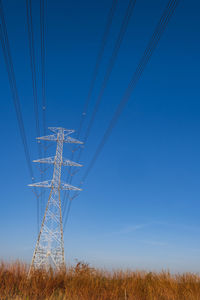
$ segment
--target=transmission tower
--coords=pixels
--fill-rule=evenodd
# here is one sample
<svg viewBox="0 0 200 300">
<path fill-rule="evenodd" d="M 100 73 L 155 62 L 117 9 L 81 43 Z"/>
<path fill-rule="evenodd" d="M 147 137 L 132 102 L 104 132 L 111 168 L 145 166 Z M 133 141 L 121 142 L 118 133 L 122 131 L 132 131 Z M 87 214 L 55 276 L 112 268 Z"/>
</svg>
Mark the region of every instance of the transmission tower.
<svg viewBox="0 0 200 300">
<path fill-rule="evenodd" d="M 60 193 L 61 190 L 71 190 L 78 191 L 82 190 L 69 184 L 61 182 L 61 170 L 62 166 L 72 166 L 81 167 L 82 165 L 63 158 L 63 143 L 69 143 L 82 144 L 82 142 L 68 136 L 75 131 L 62 128 L 58 127 L 48 127 L 54 134 L 42 137 L 36 139 L 47 141 L 56 141 L 57 143 L 56 153 L 55 157 L 51 157 L 35 160 L 33 162 L 43 163 L 54 164 L 53 179 L 37 183 L 29 184 L 29 186 L 34 187 L 41 187 L 50 188 L 50 192 L 44 215 L 41 226 L 32 260 L 31 266 L 29 272 L 29 273 L 34 269 L 43 268 L 47 269 L 51 266 L 53 266 L 57 269 L 63 268 L 64 264 L 64 253 L 63 232 L 62 217 Z"/>
</svg>

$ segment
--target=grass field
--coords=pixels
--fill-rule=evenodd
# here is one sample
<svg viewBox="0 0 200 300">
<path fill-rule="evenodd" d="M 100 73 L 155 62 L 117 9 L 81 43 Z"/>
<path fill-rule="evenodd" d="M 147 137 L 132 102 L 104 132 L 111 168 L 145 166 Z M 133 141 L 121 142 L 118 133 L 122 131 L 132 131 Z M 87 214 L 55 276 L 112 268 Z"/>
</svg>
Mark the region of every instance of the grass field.
<svg viewBox="0 0 200 300">
<path fill-rule="evenodd" d="M 200 299 L 200 276 L 190 273 L 172 275 L 167 272 L 158 273 L 133 271 L 116 271 L 110 272 L 91 268 L 86 264 L 82 263 L 78 263 L 75 267 L 64 270 L 61 272 L 54 272 L 51 269 L 49 272 L 41 271 L 35 271 L 28 279 L 28 266 L 19 262 L 8 264 L 1 261 L 0 268 L 0 299 L 43 299 L 90 300 L 170 300 L 196 300 Z"/>
</svg>

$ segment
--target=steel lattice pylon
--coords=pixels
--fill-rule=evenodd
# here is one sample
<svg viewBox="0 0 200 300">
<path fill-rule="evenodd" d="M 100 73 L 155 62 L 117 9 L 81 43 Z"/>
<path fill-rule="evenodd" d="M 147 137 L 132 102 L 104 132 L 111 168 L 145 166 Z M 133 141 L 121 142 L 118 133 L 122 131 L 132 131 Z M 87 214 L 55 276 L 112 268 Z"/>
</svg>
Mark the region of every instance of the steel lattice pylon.
<svg viewBox="0 0 200 300">
<path fill-rule="evenodd" d="M 64 266 L 64 250 L 63 235 L 62 214 L 61 209 L 60 190 L 74 190 L 78 191 L 82 190 L 66 183 L 61 182 L 61 166 L 83 166 L 79 164 L 62 158 L 63 150 L 63 143 L 74 143 L 81 144 L 83 143 L 68 136 L 70 134 L 74 132 L 74 130 L 68 130 L 63 128 L 57 127 L 48 127 L 54 134 L 42 137 L 36 138 L 42 140 L 57 141 L 57 146 L 56 153 L 55 157 L 51 157 L 42 159 L 35 160 L 34 162 L 54 164 L 53 179 L 42 182 L 30 184 L 29 186 L 40 187 L 45 187 L 50 188 L 50 193 L 41 226 L 32 260 L 31 266 L 29 272 L 29 273 L 34 269 L 43 268 L 47 269 L 52 263 L 58 270 Z"/>
</svg>

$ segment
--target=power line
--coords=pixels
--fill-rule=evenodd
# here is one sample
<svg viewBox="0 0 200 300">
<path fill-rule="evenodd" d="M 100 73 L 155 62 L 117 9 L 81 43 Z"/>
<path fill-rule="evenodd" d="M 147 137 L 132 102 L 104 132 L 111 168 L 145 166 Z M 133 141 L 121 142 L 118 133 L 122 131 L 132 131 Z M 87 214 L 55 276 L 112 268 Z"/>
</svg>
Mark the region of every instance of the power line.
<svg viewBox="0 0 200 300">
<path fill-rule="evenodd" d="M 146 66 L 148 63 L 159 41 L 175 10 L 180 0 L 170 0 L 167 5 L 159 21 L 151 38 L 148 43 L 146 48 L 137 67 L 127 88 L 122 99 L 119 104 L 103 136 L 94 154 L 84 175 L 83 176 L 79 186 L 83 184 L 96 161 L 105 144 L 111 133 L 113 128 L 118 120 L 122 112 L 130 97 L 132 92 L 142 75 Z M 66 227 L 66 220 L 64 224 Z M 69 216 L 69 211 L 68 214 Z"/>
<path fill-rule="evenodd" d="M 34 100 L 34 113 L 35 117 L 36 133 L 37 136 L 40 136 L 40 124 L 39 120 L 38 101 L 37 85 L 36 74 L 36 70 L 35 53 L 34 38 L 33 27 L 32 6 L 32 0 L 26 0 L 26 8 L 27 20 L 28 34 L 29 48 L 30 60 L 32 79 L 33 98 Z M 42 214 L 42 199 L 43 194 L 40 194 L 41 198 L 40 196 L 38 199 L 40 210 L 38 207 L 38 211 L 40 211 L 40 216 L 37 217 L 39 218 L 38 223 L 41 218 Z M 38 141 L 37 146 L 38 144 L 38 157 L 42 157 L 41 145 Z M 43 167 L 40 163 L 40 173 L 41 181 L 43 181 Z"/>
<path fill-rule="evenodd" d="M 107 43 L 108 38 L 112 23 L 118 0 L 113 0 L 111 8 L 109 12 L 107 21 L 106 25 L 102 39 L 99 51 L 97 57 L 90 85 L 86 100 L 84 106 L 83 111 L 81 116 L 81 120 L 77 131 L 77 138 L 79 138 L 83 124 L 84 120 L 88 110 L 88 108 L 94 88 L 99 70 L 99 69 L 103 55 L 106 43 Z"/>
<path fill-rule="evenodd" d="M 77 138 L 79 138 L 83 125 L 88 109 L 88 108 L 94 88 L 99 70 L 105 48 L 107 42 L 114 16 L 118 0 L 113 0 L 112 3 L 108 16 L 107 21 L 103 35 L 100 46 L 95 65 L 90 84 L 89 89 L 85 102 L 82 114 L 81 113 L 81 118 L 77 132 Z M 69 195 L 69 191 L 64 193 L 63 199 L 62 204 L 63 202 L 63 217 L 65 214 L 67 202 Z M 70 166 L 67 178 L 67 182 L 72 182 L 72 175 L 71 168 Z M 72 161 L 74 157 L 75 147 L 72 151 L 71 159 Z"/>
<path fill-rule="evenodd" d="M 32 1 L 30 0 L 26 0 L 26 9 L 27 17 L 28 33 L 29 47 L 30 61 L 31 65 L 32 81 L 33 94 L 34 102 L 34 109 L 36 124 L 36 130 L 37 136 L 40 136 L 40 129 L 39 118 L 38 105 L 37 88 L 36 73 L 35 54 L 34 40 L 33 29 L 32 10 Z"/>
<path fill-rule="evenodd" d="M 136 3 L 136 0 L 129 0 L 129 3 L 124 16 L 120 30 L 110 59 L 106 71 L 101 88 L 96 101 L 91 118 L 90 119 L 88 127 L 87 127 L 85 135 L 83 139 L 84 144 L 86 143 L 90 133 L 92 127 L 95 120 L 96 115 L 100 105 L 105 89 L 108 83 L 110 77 L 117 58 L 122 42 L 124 37 L 131 17 L 133 12 L 134 7 Z M 81 146 L 77 160 L 79 162 L 84 148 L 82 147 Z M 72 176 L 70 179 L 70 184 L 72 180 Z M 69 191 L 68 193 L 67 197 L 68 195 L 69 197 Z"/>
<path fill-rule="evenodd" d="M 2 1 L 0 0 L 0 17 L 1 21 L 0 28 L 0 38 L 2 46 L 3 54 L 5 62 L 11 93 L 15 110 L 21 138 L 24 149 L 24 152 L 27 165 L 30 176 L 32 180 L 33 182 L 34 180 L 34 175 L 31 162 L 29 150 L 26 136 L 24 124 L 21 111 L 21 107 L 17 87 L 12 58 L 11 54 L 10 47 L 7 30 L 5 18 L 3 8 Z M 39 211 L 38 196 L 37 199 L 37 222 L 39 219 Z M 39 225 L 38 223 L 38 227 L 39 229 Z M 36 191 L 35 194 L 37 195 Z"/>
<path fill-rule="evenodd" d="M 42 113 L 43 121 L 43 132 L 45 136 L 46 134 L 46 84 L 45 65 L 45 5 L 44 0 L 40 0 L 40 31 L 41 49 L 41 57 L 42 83 L 42 105 L 43 115 Z"/>
<path fill-rule="evenodd" d="M 16 81 L 12 59 L 11 54 L 9 42 L 7 31 L 4 14 L 3 10 L 2 1 L 0 0 L 0 7 L 1 29 L 0 34 L 2 46 L 4 58 L 8 75 L 10 87 L 11 89 L 13 101 L 16 113 L 20 134 L 24 148 L 25 155 L 29 172 L 32 179 L 34 179 L 33 171 L 30 158 L 28 146 L 25 132 L 23 120 L 21 110 L 20 102 L 17 88 Z"/>
<path fill-rule="evenodd" d="M 83 139 L 84 144 L 85 144 L 89 136 L 92 127 L 99 107 L 106 87 L 108 83 L 111 74 L 117 58 L 122 42 L 124 37 L 131 17 L 136 3 L 136 0 L 129 0 L 129 1 L 120 29 L 114 48 L 110 59 L 106 71 L 100 91 L 94 107 L 92 115 L 90 119 L 89 124 L 87 128 L 86 133 Z M 80 148 L 80 149 L 77 161 L 80 161 L 80 159 L 82 152 L 84 148 Z M 72 180 L 72 176 L 70 179 L 70 184 Z M 85 117 L 85 113 L 81 115 Z M 65 200 L 64 205 L 66 205 L 66 201 Z M 68 193 L 67 197 L 68 195 L 69 197 L 69 191 Z M 65 206 L 64 208 L 64 213 L 65 211 Z"/>
<path fill-rule="evenodd" d="M 127 88 L 123 97 L 118 106 L 102 139 L 83 177 L 81 182 L 84 182 L 88 175 L 95 162 L 101 151 L 105 143 L 109 137 L 113 128 L 122 112 L 130 97 L 132 92 L 142 75 L 144 70 L 152 55 L 169 21 L 174 12 L 176 7 L 178 4 L 179 0 L 170 0 L 167 5 L 166 9 L 165 9 L 163 14 L 159 21 L 153 34 L 138 65 Z"/>
<path fill-rule="evenodd" d="M 1 40 L 3 53 L 7 71 L 8 75 L 9 82 L 13 99 L 13 101 L 15 109 L 17 119 L 20 132 L 21 139 L 23 144 L 24 148 L 25 155 L 28 168 L 31 178 L 34 178 L 31 162 L 28 149 L 27 142 L 25 134 L 24 126 L 22 118 L 21 109 L 19 102 L 18 93 L 15 89 L 16 87 L 16 83 L 14 77 L 13 79 L 12 71 L 9 69 L 13 67 L 11 67 L 8 56 L 9 56 L 6 49 L 5 38 L 4 40 L 3 34 L 2 25 L 0 25 L 0 38 Z"/>
<path fill-rule="evenodd" d="M 40 0 L 40 42 L 41 48 L 40 46 L 41 54 L 41 65 L 42 85 L 42 117 L 43 131 L 44 137 L 46 134 L 46 82 L 45 63 L 45 7 L 46 2 L 43 1 L 45 0 Z M 44 157 L 46 157 L 47 147 L 46 142 L 44 142 Z M 41 206 L 41 210 L 43 211 L 44 209 L 43 204 L 44 206 L 44 201 L 42 201 Z M 45 200 L 45 190 L 43 194 Z M 44 170 L 43 168 L 43 172 L 44 174 Z"/>
<path fill-rule="evenodd" d="M 111 56 L 103 81 L 94 109 L 88 126 L 83 140 L 85 144 L 88 138 L 92 127 L 99 107 L 106 87 L 108 83 L 111 74 L 117 58 L 122 42 L 124 37 L 131 17 L 136 3 L 136 0 L 129 0 L 129 2 L 121 27 Z M 81 148 L 79 155 L 79 161 L 81 154 L 83 148 Z"/>
<path fill-rule="evenodd" d="M 69 199 L 66 213 L 65 219 L 63 223 L 63 233 L 66 227 L 67 222 L 68 222 L 70 210 L 71 208 L 72 200 Z"/>
</svg>

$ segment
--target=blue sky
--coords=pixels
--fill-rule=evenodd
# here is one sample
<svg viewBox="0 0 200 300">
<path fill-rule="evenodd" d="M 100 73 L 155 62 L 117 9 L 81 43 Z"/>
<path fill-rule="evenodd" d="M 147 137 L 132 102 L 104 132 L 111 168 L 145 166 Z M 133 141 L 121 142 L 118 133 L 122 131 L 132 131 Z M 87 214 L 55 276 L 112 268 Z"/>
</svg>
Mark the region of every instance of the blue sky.
<svg viewBox="0 0 200 300">
<path fill-rule="evenodd" d="M 199 132 L 200 128 L 199 75 L 200 61 L 199 57 L 200 45 L 199 37 L 200 25 L 199 11 L 200 3 L 196 0 L 182 0 L 179 5 L 139 82 L 94 167 L 88 177 L 80 196 L 73 201 L 70 217 L 64 234 L 66 263 L 73 263 L 75 259 L 87 261 L 92 265 L 108 268 L 127 268 L 156 270 L 167 269 L 174 271 L 191 271 L 198 272 L 200 267 L 200 200 L 199 182 L 200 178 L 200 147 Z M 47 11 L 46 58 L 47 125 L 77 129 L 88 90 L 107 17 L 112 1 L 59 1 L 48 1 Z M 18 258 L 30 262 L 37 237 L 36 222 L 36 200 L 28 185 L 31 181 L 26 164 L 2 53 L 0 49 L 1 107 L 0 113 L 1 139 L 1 165 L 0 230 L 0 258 L 12 260 Z M 131 19 L 116 62 L 81 161 L 86 168 L 126 88 L 167 2 L 163 0 L 138 0 Z M 33 104 L 26 18 L 25 1 L 3 1 L 4 8 L 25 127 L 32 159 L 38 159 Z M 91 114 L 128 2 L 119 1 L 93 95 L 88 116 Z M 41 81 L 39 19 L 39 1 L 33 1 L 34 31 L 36 51 L 38 90 L 39 101 L 41 106 Z M 84 171 L 84 167 L 72 183 L 76 185 Z M 70 157 L 70 150 L 65 145 L 64 156 Z M 49 156 L 55 152 L 55 144 L 49 149 Z M 47 179 L 52 177 L 52 168 L 47 173 Z M 63 181 L 66 177 L 66 170 L 63 170 Z M 87 118 L 83 134 L 89 119 Z M 38 175 L 35 165 L 33 170 Z"/>
</svg>

